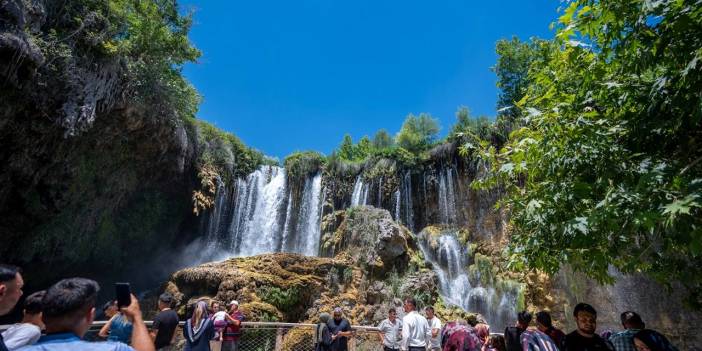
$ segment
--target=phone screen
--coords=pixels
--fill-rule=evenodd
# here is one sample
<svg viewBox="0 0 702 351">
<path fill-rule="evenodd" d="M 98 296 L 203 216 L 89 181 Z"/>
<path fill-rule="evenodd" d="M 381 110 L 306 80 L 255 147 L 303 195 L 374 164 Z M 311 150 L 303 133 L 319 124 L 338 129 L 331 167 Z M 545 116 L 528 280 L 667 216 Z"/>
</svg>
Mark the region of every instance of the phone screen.
<svg viewBox="0 0 702 351">
<path fill-rule="evenodd" d="M 128 283 L 115 283 L 115 289 L 118 307 L 125 307 L 131 304 L 131 297 L 130 284 Z"/>
</svg>

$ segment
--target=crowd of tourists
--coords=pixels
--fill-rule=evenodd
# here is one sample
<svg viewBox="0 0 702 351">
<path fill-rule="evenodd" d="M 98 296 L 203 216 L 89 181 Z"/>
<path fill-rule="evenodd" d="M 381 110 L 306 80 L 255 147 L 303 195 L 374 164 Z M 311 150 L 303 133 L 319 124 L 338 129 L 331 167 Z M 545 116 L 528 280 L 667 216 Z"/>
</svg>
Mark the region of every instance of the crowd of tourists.
<svg viewBox="0 0 702 351">
<path fill-rule="evenodd" d="M 100 288 L 97 282 L 83 278 L 70 278 L 61 280 L 45 290 L 31 294 L 25 298 L 22 306 L 23 318 L 21 322 L 13 325 L 0 334 L 0 351 L 66 351 L 70 350 L 121 351 L 169 351 L 175 349 L 176 330 L 179 324 L 179 316 L 171 309 L 175 298 L 169 293 L 160 294 L 158 301 L 158 313 L 155 317 L 150 331 L 145 324 L 138 299 L 132 294 L 127 306 L 118 306 L 116 301 L 107 302 L 102 307 L 102 312 L 109 319 L 97 334 L 104 342 L 90 342 L 83 340 L 96 317 L 97 298 Z M 238 301 L 230 301 L 228 313 L 215 302 L 209 304 L 204 301 L 197 301 L 192 316 L 183 325 L 184 351 L 237 351 L 243 314 L 238 310 Z M 23 293 L 24 280 L 20 268 L 0 263 L 0 316 L 6 315 L 14 309 Z"/>
<path fill-rule="evenodd" d="M 417 311 L 417 302 L 412 298 L 404 299 L 404 317 L 398 319 L 397 312 L 393 307 L 388 310 L 388 317 L 377 326 L 380 332 L 379 341 L 385 351 L 577 351 L 678 351 L 664 336 L 654 330 L 646 329 L 641 317 L 636 312 L 628 311 L 621 314 L 621 323 L 624 330 L 616 333 L 605 331 L 600 335 L 596 333 L 597 325 L 597 312 L 591 305 L 583 303 L 576 305 L 573 312 L 577 328 L 568 334 L 554 327 L 549 313 L 545 311 L 536 313 L 535 325 L 531 327 L 532 317 L 531 313 L 524 311 L 518 313 L 516 324 L 505 329 L 503 334 L 491 334 L 489 325 L 481 323 L 472 326 L 465 320 L 451 321 L 443 325 L 431 306 L 424 308 L 424 316 Z M 342 315 L 342 309 L 336 308 L 332 319 L 327 313 L 321 313 L 315 333 L 315 351 L 346 351 L 348 338 L 353 332 L 349 323 Z"/>
<path fill-rule="evenodd" d="M 488 324 L 479 323 L 473 326 L 464 320 L 451 321 L 443 325 L 431 306 L 425 307 L 423 316 L 417 309 L 417 302 L 412 298 L 406 298 L 403 306 L 404 316 L 400 319 L 395 308 L 389 309 L 387 318 L 378 325 L 380 343 L 385 351 L 653 351 L 678 351 L 664 335 L 646 328 L 642 318 L 632 310 L 620 314 L 623 331 L 615 333 L 607 331 L 597 335 L 597 311 L 591 306 L 582 302 L 575 306 L 573 313 L 577 328 L 568 335 L 554 327 L 549 313 L 544 311 L 536 313 L 535 326 L 531 326 L 532 316 L 528 311 L 518 312 L 515 325 L 506 328 L 503 335 L 491 334 Z M 167 292 L 159 296 L 158 311 L 150 331 L 144 322 L 139 302 L 133 294 L 127 306 L 118 306 L 115 300 L 102 305 L 102 312 L 109 319 L 97 334 L 104 342 L 88 342 L 83 339 L 95 319 L 99 284 L 93 280 L 82 278 L 70 278 L 61 280 L 45 290 L 33 293 L 25 298 L 22 307 L 23 319 L 0 334 L 0 351 L 61 351 L 65 350 L 138 351 L 173 350 L 179 319 L 172 307 L 175 298 Z M 238 351 L 244 317 L 236 300 L 230 301 L 225 308 L 215 301 L 195 301 L 191 317 L 183 324 L 184 351 Z M 316 351 L 348 351 L 348 340 L 354 335 L 350 322 L 344 317 L 342 308 L 338 307 L 333 309 L 333 316 L 322 312 L 314 334 L 314 347 Z M 22 296 L 24 283 L 20 268 L 0 263 L 0 317 L 11 312 Z"/>
</svg>

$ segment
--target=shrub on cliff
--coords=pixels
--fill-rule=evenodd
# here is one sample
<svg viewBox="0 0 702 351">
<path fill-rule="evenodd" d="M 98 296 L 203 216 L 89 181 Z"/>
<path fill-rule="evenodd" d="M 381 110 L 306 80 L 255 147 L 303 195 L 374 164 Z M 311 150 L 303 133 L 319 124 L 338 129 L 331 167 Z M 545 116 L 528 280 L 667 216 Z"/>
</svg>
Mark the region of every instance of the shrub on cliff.
<svg viewBox="0 0 702 351">
<path fill-rule="evenodd" d="M 308 151 L 300 152 L 298 151 L 286 157 L 284 161 L 284 165 L 289 179 L 300 179 L 317 173 L 326 161 L 323 155 L 314 151 Z"/>
</svg>

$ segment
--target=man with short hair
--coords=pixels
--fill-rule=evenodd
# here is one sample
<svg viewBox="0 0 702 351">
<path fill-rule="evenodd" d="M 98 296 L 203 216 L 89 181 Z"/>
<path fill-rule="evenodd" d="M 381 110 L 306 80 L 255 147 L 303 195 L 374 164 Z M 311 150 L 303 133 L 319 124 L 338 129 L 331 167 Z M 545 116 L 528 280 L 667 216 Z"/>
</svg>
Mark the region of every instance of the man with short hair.
<svg viewBox="0 0 702 351">
<path fill-rule="evenodd" d="M 22 289 L 24 282 L 19 267 L 4 264 L 0 264 L 0 316 L 8 314 L 14 307 L 23 293 Z M 0 334 L 0 351 L 8 351 L 7 346 L 6 348 L 2 334 Z"/>
<path fill-rule="evenodd" d="M 402 321 L 402 341 L 400 346 L 402 351 L 425 351 L 427 346 L 431 344 L 431 339 L 432 333 L 426 318 L 416 312 L 416 299 L 407 297 L 404 301 L 404 307 L 405 315 Z"/>
<path fill-rule="evenodd" d="M 159 296 L 158 306 L 159 312 L 154 319 L 152 328 L 150 335 L 156 349 L 165 351 L 170 350 L 173 343 L 176 328 L 178 327 L 179 321 L 177 313 L 172 310 L 173 298 L 172 294 L 165 292 Z"/>
<path fill-rule="evenodd" d="M 239 301 L 233 300 L 227 305 L 230 307 L 229 312 L 226 317 L 228 323 L 223 332 L 221 351 L 238 351 L 239 345 L 239 341 L 241 334 L 241 324 L 244 320 L 244 316 L 239 307 Z"/>
<path fill-rule="evenodd" d="M 44 324 L 42 320 L 42 301 L 45 291 L 39 291 L 28 296 L 24 301 L 23 316 L 22 322 L 13 325 L 1 334 L 8 350 L 13 351 L 23 346 L 30 345 L 36 343 L 40 337 Z"/>
<path fill-rule="evenodd" d="M 343 317 L 343 311 L 340 307 L 336 307 L 333 311 L 333 318 L 328 321 L 327 325 L 332 336 L 331 351 L 348 351 L 348 338 L 352 336 L 353 334 L 350 323 L 347 319 Z"/>
<path fill-rule="evenodd" d="M 645 324 L 640 316 L 635 312 L 631 311 L 627 311 L 620 314 L 621 323 L 625 330 L 621 332 L 616 333 L 609 338 L 609 341 L 613 346 L 616 351 L 637 351 L 633 338 L 635 334 L 641 330 L 645 329 Z"/>
<path fill-rule="evenodd" d="M 48 288 L 42 300 L 42 306 L 43 320 L 46 326 L 46 335 L 41 337 L 36 344 L 23 347 L 20 351 L 124 351 L 155 351 L 154 347 L 143 320 L 138 301 L 132 294 L 130 306 L 122 307 L 121 311 L 133 321 L 132 347 L 122 343 L 109 341 L 103 342 L 88 342 L 81 339 L 89 329 L 94 319 L 96 299 L 100 286 L 93 280 L 82 278 L 68 278 L 60 281 Z"/>
<path fill-rule="evenodd" d="M 521 339 L 521 335 L 527 328 L 532 318 L 532 314 L 525 310 L 518 313 L 517 318 L 517 322 L 515 326 L 509 327 L 506 328 L 504 334 L 505 343 L 506 347 L 506 351 L 522 351 Z"/>
<path fill-rule="evenodd" d="M 441 343 L 440 332 L 442 327 L 441 322 L 439 318 L 434 315 L 434 309 L 431 305 L 425 308 L 426 319 L 431 329 L 431 338 L 430 345 L 429 349 L 433 351 L 441 351 Z"/>
<path fill-rule="evenodd" d="M 596 333 L 596 326 L 597 312 L 591 305 L 584 303 L 580 303 L 575 306 L 573 314 L 576 320 L 577 329 L 566 336 L 564 341 L 563 350 L 566 351 L 614 351 L 610 344 Z"/>
<path fill-rule="evenodd" d="M 401 338 L 400 330 L 402 329 L 402 321 L 397 318 L 396 308 L 390 308 L 388 312 L 388 318 L 385 319 L 378 325 L 380 340 L 383 345 L 384 351 L 399 351 L 400 347 L 399 342 Z"/>
<path fill-rule="evenodd" d="M 546 311 L 541 311 L 536 314 L 536 319 L 537 329 L 543 333 L 549 336 L 556 345 L 561 348 L 565 337 L 565 333 L 559 329 L 553 327 L 551 315 Z"/>
</svg>

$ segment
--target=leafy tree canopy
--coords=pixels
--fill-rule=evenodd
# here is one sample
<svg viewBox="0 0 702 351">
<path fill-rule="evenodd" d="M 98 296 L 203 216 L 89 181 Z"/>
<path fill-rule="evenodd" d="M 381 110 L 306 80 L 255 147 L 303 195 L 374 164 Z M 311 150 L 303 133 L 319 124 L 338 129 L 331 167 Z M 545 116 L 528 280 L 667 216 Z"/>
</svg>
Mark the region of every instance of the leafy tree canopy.
<svg viewBox="0 0 702 351">
<path fill-rule="evenodd" d="M 396 143 L 401 147 L 416 154 L 429 148 L 435 141 L 440 128 L 437 120 L 426 113 L 421 113 L 418 117 L 412 114 L 408 115 L 396 137 Z"/>
<path fill-rule="evenodd" d="M 381 149 L 392 148 L 394 145 L 394 141 L 390 135 L 385 129 L 381 129 L 375 134 L 372 140 L 372 144 L 375 149 Z"/>
<path fill-rule="evenodd" d="M 702 307 L 702 61 L 702 6 L 693 1 L 610 1 L 578 0 L 569 2 L 558 21 L 555 41 L 549 45 L 537 44 L 538 49 L 512 63 L 514 76 L 522 76 L 527 65 L 526 84 L 503 84 L 503 96 L 515 102 L 522 127 L 514 131 L 508 144 L 501 151 L 489 146 L 483 155 L 492 160 L 495 176 L 482 182 L 483 187 L 498 184 L 507 187 L 509 194 L 504 203 L 511 210 L 514 227 L 510 251 L 511 264 L 516 267 L 537 268 L 554 274 L 563 263 L 605 282 L 612 281 L 611 266 L 625 273 L 643 272 L 663 283 L 679 282 L 688 288 L 690 304 Z M 512 53 L 523 49 L 522 44 L 514 41 L 505 44 L 503 53 Z"/>
</svg>

